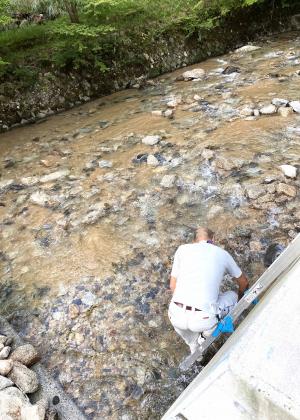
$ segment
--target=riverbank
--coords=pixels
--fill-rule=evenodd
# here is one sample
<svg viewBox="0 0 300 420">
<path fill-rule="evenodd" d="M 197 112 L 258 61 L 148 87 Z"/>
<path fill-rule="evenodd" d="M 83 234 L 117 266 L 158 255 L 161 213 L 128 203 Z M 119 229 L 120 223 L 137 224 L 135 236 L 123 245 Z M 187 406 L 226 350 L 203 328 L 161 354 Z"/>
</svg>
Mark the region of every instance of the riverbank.
<svg viewBox="0 0 300 420">
<path fill-rule="evenodd" d="M 63 68 L 49 57 L 53 54 L 51 47 L 52 40 L 48 41 L 41 36 L 41 45 L 34 47 L 30 55 L 21 56 L 15 63 L 17 72 L 3 72 L 0 87 L 0 131 L 5 131 L 16 126 L 45 120 L 48 116 L 74 107 L 98 97 L 120 90 L 132 87 L 143 87 L 147 85 L 147 80 L 170 71 L 198 62 L 208 57 L 222 54 L 264 34 L 277 33 L 292 28 L 291 16 L 300 10 L 300 6 L 285 8 L 274 8 L 271 14 L 269 2 L 236 10 L 222 18 L 217 26 L 208 29 L 195 27 L 189 34 L 181 27 L 173 27 L 159 35 L 152 33 L 147 34 L 134 32 L 131 39 L 121 33 L 116 36 L 108 35 L 105 39 L 105 46 L 96 56 L 100 67 L 95 66 L 95 61 L 67 65 L 67 61 L 63 63 Z M 11 56 L 4 57 L 0 50 L 3 59 L 11 61 Z M 22 44 L 17 47 L 22 50 Z"/>
</svg>

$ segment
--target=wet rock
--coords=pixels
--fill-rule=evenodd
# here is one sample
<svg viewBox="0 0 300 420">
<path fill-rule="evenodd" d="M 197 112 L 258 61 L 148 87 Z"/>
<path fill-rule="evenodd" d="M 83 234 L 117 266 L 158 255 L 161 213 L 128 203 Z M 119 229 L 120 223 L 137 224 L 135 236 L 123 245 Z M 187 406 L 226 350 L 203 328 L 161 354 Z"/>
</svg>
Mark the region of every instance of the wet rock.
<svg viewBox="0 0 300 420">
<path fill-rule="evenodd" d="M 83 218 L 81 222 L 84 224 L 94 224 L 97 220 L 105 215 L 107 211 L 107 205 L 106 205 L 102 203 L 95 203 L 97 204 L 92 205 L 88 211 L 87 215 L 83 217 Z"/>
<path fill-rule="evenodd" d="M 262 244 L 258 241 L 250 241 L 249 246 L 251 252 L 260 252 L 262 249 Z"/>
<path fill-rule="evenodd" d="M 224 208 L 222 206 L 216 205 L 212 205 L 209 210 L 207 214 L 207 218 L 208 220 L 212 219 L 218 215 L 224 212 Z"/>
<path fill-rule="evenodd" d="M 235 53 L 243 53 L 252 52 L 257 50 L 261 48 L 262 47 L 251 45 L 247 45 L 243 46 L 235 50 Z"/>
<path fill-rule="evenodd" d="M 12 381 L 4 376 L 0 375 L 0 391 L 1 391 L 6 388 L 14 385 Z"/>
<path fill-rule="evenodd" d="M 203 149 L 203 150 L 201 154 L 204 159 L 208 160 L 212 159 L 215 155 L 215 152 L 213 150 L 207 149 Z"/>
<path fill-rule="evenodd" d="M 8 376 L 24 393 L 31 393 L 36 392 L 39 386 L 38 378 L 36 373 L 28 368 L 24 365 L 16 361 L 13 363 L 13 367 L 11 371 Z"/>
<path fill-rule="evenodd" d="M 3 348 L 0 352 L 0 360 L 7 359 L 8 355 L 9 356 L 11 349 L 11 347 L 9 346 L 7 346 Z"/>
<path fill-rule="evenodd" d="M 245 185 L 245 187 L 248 198 L 252 199 L 256 199 L 266 193 L 266 187 L 262 185 L 254 184 L 247 185 Z"/>
<path fill-rule="evenodd" d="M 33 186 L 37 184 L 38 184 L 39 180 L 39 178 L 35 176 L 31 177 L 22 177 L 21 180 L 22 184 L 26 186 Z"/>
<path fill-rule="evenodd" d="M 18 347 L 14 350 L 10 357 L 11 360 L 16 361 L 17 361 L 28 367 L 29 367 L 36 363 L 40 358 L 39 354 L 38 353 L 34 347 L 30 344 L 26 344 Z"/>
<path fill-rule="evenodd" d="M 236 66 L 230 66 L 232 65 L 228 66 L 223 70 L 222 74 L 228 75 L 233 73 L 237 73 L 241 72 L 240 68 Z"/>
<path fill-rule="evenodd" d="M 279 183 L 276 189 L 278 193 L 286 195 L 290 197 L 296 197 L 297 193 L 297 189 L 294 186 L 283 183 Z"/>
<path fill-rule="evenodd" d="M 142 142 L 143 144 L 152 146 L 157 144 L 161 139 L 162 138 L 158 135 L 149 136 L 151 135 L 144 137 L 142 140 Z"/>
<path fill-rule="evenodd" d="M 151 166 L 157 166 L 159 165 L 159 161 L 154 155 L 150 154 L 149 156 L 148 154 L 147 160 L 147 164 Z"/>
<path fill-rule="evenodd" d="M 41 206 L 45 206 L 49 204 L 51 200 L 49 196 L 43 191 L 37 191 L 31 195 L 30 198 L 30 202 L 37 205 Z"/>
<path fill-rule="evenodd" d="M 292 178 L 296 178 L 297 174 L 297 168 L 291 165 L 281 165 L 280 168 L 286 177 Z"/>
<path fill-rule="evenodd" d="M 270 266 L 278 257 L 282 252 L 283 252 L 284 248 L 281 244 L 271 244 L 267 249 L 264 258 L 264 265 L 266 268 Z"/>
<path fill-rule="evenodd" d="M 153 110 L 151 113 L 152 115 L 157 116 L 163 116 L 163 111 L 159 110 Z"/>
<path fill-rule="evenodd" d="M 132 160 L 133 163 L 139 163 L 137 164 L 145 163 L 147 162 L 148 154 L 149 153 L 142 153 L 140 154 L 139 154 L 134 158 Z"/>
<path fill-rule="evenodd" d="M 278 110 L 278 114 L 281 116 L 286 118 L 287 117 L 293 113 L 293 109 L 290 107 L 279 107 Z"/>
<path fill-rule="evenodd" d="M 289 101 L 285 99 L 278 98 L 274 98 L 271 103 L 277 107 L 286 107 Z"/>
<path fill-rule="evenodd" d="M 171 119 L 174 117 L 174 111 L 173 109 L 169 109 L 165 111 L 164 110 L 163 116 L 164 114 L 164 117 Z"/>
<path fill-rule="evenodd" d="M 254 115 L 254 111 L 253 108 L 249 107 L 250 106 L 246 106 L 239 111 L 240 115 L 245 116 L 250 116 Z"/>
<path fill-rule="evenodd" d="M 300 113 L 300 101 L 293 101 L 289 102 L 289 105 L 295 112 Z"/>
<path fill-rule="evenodd" d="M 47 175 L 43 176 L 40 178 L 40 182 L 44 183 L 56 181 L 60 179 L 65 178 L 68 174 L 69 176 L 70 171 L 68 170 L 60 170 Z"/>
<path fill-rule="evenodd" d="M 176 178 L 176 175 L 165 175 L 162 179 L 160 183 L 161 186 L 165 188 L 170 188 L 174 186 Z"/>
<path fill-rule="evenodd" d="M 1 193 L 9 189 L 15 182 L 13 179 L 7 179 L 9 180 L 4 180 L 0 182 L 0 193 Z"/>
<path fill-rule="evenodd" d="M 99 160 L 98 166 L 101 168 L 111 168 L 113 165 L 111 161 L 105 160 L 101 160 L 100 162 Z"/>
<path fill-rule="evenodd" d="M 12 369 L 13 368 L 13 364 L 12 360 L 0 360 L 0 375 L 5 376 L 7 376 Z"/>
<path fill-rule="evenodd" d="M 263 115 L 268 115 L 275 114 L 277 109 L 275 105 L 271 104 L 265 106 L 260 109 L 260 113 Z"/>
<path fill-rule="evenodd" d="M 182 75 L 183 79 L 186 81 L 197 79 L 200 79 L 204 77 L 205 76 L 205 72 L 203 69 L 199 68 L 198 69 L 194 69 L 189 71 L 184 72 Z"/>
</svg>

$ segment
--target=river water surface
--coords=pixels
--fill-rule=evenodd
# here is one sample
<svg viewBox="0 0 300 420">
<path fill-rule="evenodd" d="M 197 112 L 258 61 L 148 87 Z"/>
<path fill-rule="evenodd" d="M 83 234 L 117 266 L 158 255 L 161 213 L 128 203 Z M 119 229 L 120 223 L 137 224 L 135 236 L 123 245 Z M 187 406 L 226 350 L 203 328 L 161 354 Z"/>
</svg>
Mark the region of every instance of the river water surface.
<svg viewBox="0 0 300 420">
<path fill-rule="evenodd" d="M 293 101 L 300 100 L 300 37 L 297 32 L 258 41 L 259 49 L 251 52 L 234 52 L 190 67 L 205 69 L 205 78 L 194 81 L 175 81 L 186 69 L 160 77 L 140 90 L 126 90 L 62 113 L 30 126 L 16 129 L 0 136 L 1 169 L 0 192 L 1 254 L 1 313 L 9 318 L 21 335 L 40 349 L 44 363 L 90 419 L 158 419 L 202 367 L 198 366 L 183 376 L 176 368 L 188 350 L 172 329 L 166 317 L 169 298 L 168 279 L 173 255 L 177 246 L 190 240 L 194 227 L 207 223 L 216 233 L 216 242 L 230 251 L 253 283 L 262 271 L 264 251 L 274 240 L 286 244 L 300 231 L 299 180 L 285 177 L 279 167 L 283 164 L 299 165 L 300 141 L 300 114 L 293 112 L 283 116 L 279 113 L 262 115 L 257 112 L 277 98 Z M 169 101 L 176 101 L 173 118 L 155 115 L 151 111 L 167 111 Z M 151 147 L 141 141 L 148 135 L 159 135 L 159 142 Z M 222 74 L 228 65 L 238 67 L 238 72 Z M 232 287 L 230 279 L 225 279 L 223 288 Z"/>
</svg>

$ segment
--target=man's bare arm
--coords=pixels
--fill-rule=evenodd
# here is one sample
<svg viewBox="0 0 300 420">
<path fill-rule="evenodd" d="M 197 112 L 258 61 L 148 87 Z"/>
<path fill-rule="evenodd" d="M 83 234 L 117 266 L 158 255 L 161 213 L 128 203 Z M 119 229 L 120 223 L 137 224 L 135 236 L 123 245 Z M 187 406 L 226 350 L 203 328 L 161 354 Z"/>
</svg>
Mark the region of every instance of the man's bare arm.
<svg viewBox="0 0 300 420">
<path fill-rule="evenodd" d="M 249 283 L 248 280 L 244 274 L 242 273 L 240 277 L 234 279 L 237 281 L 239 287 L 238 294 L 238 298 L 239 300 L 243 297 L 244 293 L 247 289 L 249 287 Z"/>
<path fill-rule="evenodd" d="M 173 276 L 171 276 L 170 279 L 170 289 L 172 293 L 174 293 L 176 286 L 177 278 Z"/>
</svg>

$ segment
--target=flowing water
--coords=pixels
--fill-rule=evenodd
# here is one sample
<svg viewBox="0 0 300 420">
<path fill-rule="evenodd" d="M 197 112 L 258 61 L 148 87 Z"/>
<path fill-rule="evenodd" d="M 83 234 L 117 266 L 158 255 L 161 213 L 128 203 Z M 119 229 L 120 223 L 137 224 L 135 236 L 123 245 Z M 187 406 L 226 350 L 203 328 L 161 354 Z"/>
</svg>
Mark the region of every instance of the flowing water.
<svg viewBox="0 0 300 420">
<path fill-rule="evenodd" d="M 90 419 L 158 419 L 202 367 L 197 365 L 183 377 L 176 368 L 188 349 L 172 329 L 167 318 L 169 297 L 168 280 L 173 254 L 179 244 L 189 241 L 194 227 L 207 223 L 216 233 L 216 242 L 230 251 L 253 282 L 264 269 L 262 263 L 265 250 L 270 243 L 276 241 L 287 244 L 300 230 L 299 180 L 286 178 L 278 167 L 283 164 L 299 165 L 300 139 L 300 113 L 249 116 L 245 108 L 260 109 L 276 98 L 300 101 L 300 37 L 298 33 L 290 33 L 257 42 L 261 48 L 253 52 L 233 53 L 206 61 L 190 68 L 203 68 L 207 74 L 202 81 L 174 81 L 185 70 L 180 70 L 159 78 L 141 90 L 128 90 L 105 97 L 31 125 L 2 134 L 0 138 L 1 167 L 0 196 L 1 247 L 0 260 L 2 289 L 0 297 L 1 313 L 7 316 L 23 337 L 39 347 L 45 364 Z M 173 118 L 153 115 L 154 110 L 166 111 L 169 100 L 178 101 Z M 160 135 L 160 141 L 154 146 L 144 145 L 141 140 L 148 135 Z M 229 65 L 238 67 L 240 71 L 226 75 L 221 72 Z M 147 155 L 155 155 L 157 167 L 147 164 Z M 223 288 L 232 287 L 230 279 L 225 279 Z M 60 171 L 52 180 L 42 177 Z"/>
</svg>

